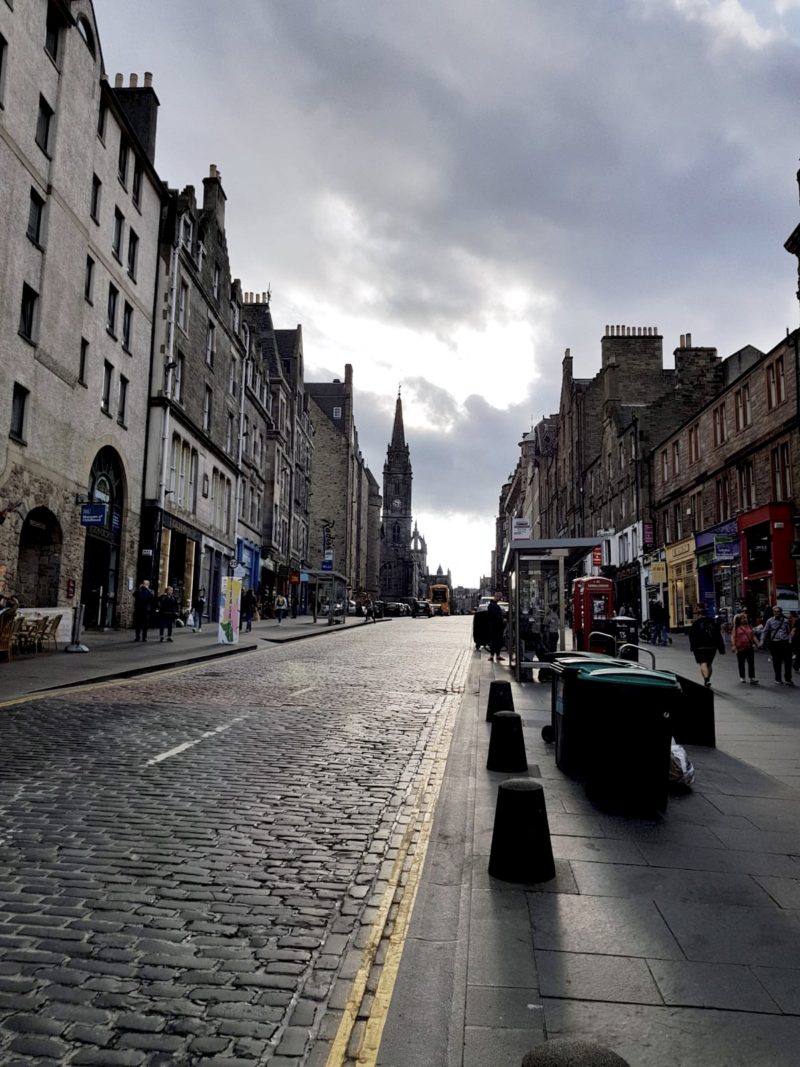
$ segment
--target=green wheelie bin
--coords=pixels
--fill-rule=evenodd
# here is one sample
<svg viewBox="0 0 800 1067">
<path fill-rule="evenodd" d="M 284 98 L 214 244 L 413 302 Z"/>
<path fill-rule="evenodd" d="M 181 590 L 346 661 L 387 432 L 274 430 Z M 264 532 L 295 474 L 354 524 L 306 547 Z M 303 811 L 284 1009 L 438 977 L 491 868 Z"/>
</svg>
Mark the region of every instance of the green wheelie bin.
<svg viewBox="0 0 800 1067">
<path fill-rule="evenodd" d="M 585 758 L 583 771 L 587 795 L 602 806 L 618 809 L 642 811 L 664 810 L 667 806 L 673 712 L 682 699 L 681 687 L 674 674 L 640 668 L 636 669 L 604 668 L 579 670 L 575 682 L 576 696 L 582 708 L 591 710 L 581 718 L 581 729 Z"/>
<path fill-rule="evenodd" d="M 622 671 L 636 668 L 636 664 L 597 654 L 568 655 L 564 653 L 551 661 L 551 739 L 555 745 L 555 762 L 559 769 L 571 775 L 580 776 L 584 769 L 586 746 L 584 720 L 591 710 L 582 697 L 576 683 L 580 672 L 591 673 L 597 670 L 617 668 Z"/>
</svg>

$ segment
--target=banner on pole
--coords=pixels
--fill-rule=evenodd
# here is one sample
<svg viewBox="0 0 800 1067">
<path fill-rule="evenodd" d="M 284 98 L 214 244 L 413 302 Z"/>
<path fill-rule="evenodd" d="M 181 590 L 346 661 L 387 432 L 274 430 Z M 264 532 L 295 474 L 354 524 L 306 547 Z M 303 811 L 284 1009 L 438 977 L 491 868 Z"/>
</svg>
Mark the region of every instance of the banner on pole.
<svg viewBox="0 0 800 1067">
<path fill-rule="evenodd" d="M 240 610 L 240 603 L 242 587 L 242 582 L 240 578 L 222 577 L 219 606 L 218 643 L 225 644 L 237 644 L 239 640 Z"/>
</svg>

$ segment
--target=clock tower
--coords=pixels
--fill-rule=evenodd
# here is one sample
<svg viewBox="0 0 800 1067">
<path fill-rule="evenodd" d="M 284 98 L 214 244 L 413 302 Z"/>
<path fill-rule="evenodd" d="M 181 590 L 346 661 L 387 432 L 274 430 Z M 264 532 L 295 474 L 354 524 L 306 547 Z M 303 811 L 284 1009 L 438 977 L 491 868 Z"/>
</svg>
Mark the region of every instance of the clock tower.
<svg viewBox="0 0 800 1067">
<path fill-rule="evenodd" d="M 405 441 L 401 398 L 398 392 L 392 436 L 383 470 L 383 505 L 380 580 L 381 598 L 387 600 L 418 595 L 418 574 L 412 547 L 412 471 L 408 446 Z"/>
</svg>

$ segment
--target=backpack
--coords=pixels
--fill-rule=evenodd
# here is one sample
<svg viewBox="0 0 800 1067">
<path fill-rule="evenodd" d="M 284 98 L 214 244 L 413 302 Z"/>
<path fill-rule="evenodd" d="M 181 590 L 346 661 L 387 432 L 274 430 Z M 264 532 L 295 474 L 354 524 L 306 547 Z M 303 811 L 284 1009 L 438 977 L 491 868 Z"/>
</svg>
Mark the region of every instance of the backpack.
<svg viewBox="0 0 800 1067">
<path fill-rule="evenodd" d="M 702 647 L 717 648 L 719 641 L 718 631 L 714 621 L 708 617 L 704 617 L 697 622 L 698 647 Z"/>
</svg>

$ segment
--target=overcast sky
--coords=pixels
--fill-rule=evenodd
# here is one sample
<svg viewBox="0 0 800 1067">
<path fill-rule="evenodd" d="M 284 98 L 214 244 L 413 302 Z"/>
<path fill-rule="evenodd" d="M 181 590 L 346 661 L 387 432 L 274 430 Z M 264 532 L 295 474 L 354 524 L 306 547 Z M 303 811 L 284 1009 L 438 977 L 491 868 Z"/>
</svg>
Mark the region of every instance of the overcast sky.
<svg viewBox="0 0 800 1067">
<path fill-rule="evenodd" d="M 540 417 L 558 409 L 561 359 L 569 346 L 578 376 L 596 374 L 605 324 L 659 327 L 668 364 L 682 332 L 726 355 L 749 343 L 766 350 L 798 323 L 795 264 L 782 245 L 800 219 L 795 175 L 800 144 L 800 0 L 254 0 L 94 0 L 107 74 L 152 71 L 160 104 L 156 167 L 170 186 L 200 185 L 212 161 L 222 173 L 231 266 L 246 291 L 271 289 L 275 326 L 303 325 L 307 380 L 331 380 L 353 363 L 357 422 L 364 456 L 380 483 L 399 385 L 414 473 L 414 512 L 429 547 L 429 565 L 451 567 L 455 582 L 474 586 L 489 567 L 499 489 L 516 464 L 519 439 Z"/>
</svg>

